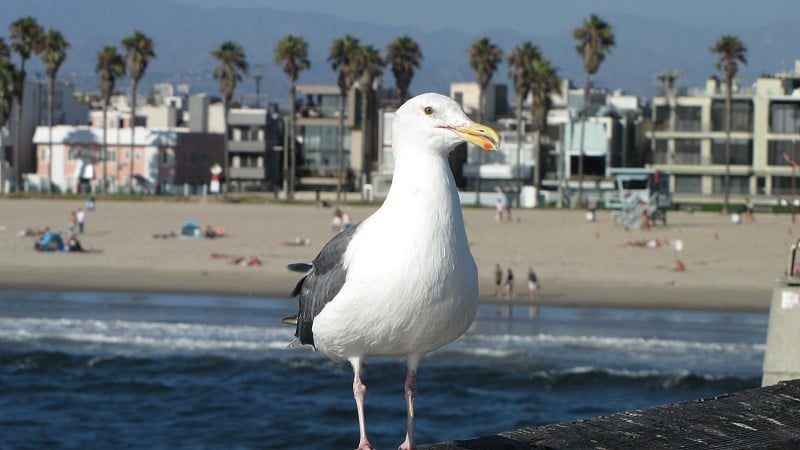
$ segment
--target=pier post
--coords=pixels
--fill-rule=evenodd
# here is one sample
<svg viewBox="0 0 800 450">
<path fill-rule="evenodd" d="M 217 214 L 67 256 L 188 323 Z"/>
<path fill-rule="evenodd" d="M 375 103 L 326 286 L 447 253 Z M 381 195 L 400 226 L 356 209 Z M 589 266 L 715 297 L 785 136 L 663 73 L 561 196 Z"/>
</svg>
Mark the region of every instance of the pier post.
<svg viewBox="0 0 800 450">
<path fill-rule="evenodd" d="M 798 262 L 796 256 L 800 241 L 790 248 L 789 264 L 787 268 L 785 277 L 774 285 L 770 308 L 769 321 L 763 369 L 762 386 L 772 385 L 780 381 L 800 378 L 800 278 L 794 276 Z"/>
</svg>

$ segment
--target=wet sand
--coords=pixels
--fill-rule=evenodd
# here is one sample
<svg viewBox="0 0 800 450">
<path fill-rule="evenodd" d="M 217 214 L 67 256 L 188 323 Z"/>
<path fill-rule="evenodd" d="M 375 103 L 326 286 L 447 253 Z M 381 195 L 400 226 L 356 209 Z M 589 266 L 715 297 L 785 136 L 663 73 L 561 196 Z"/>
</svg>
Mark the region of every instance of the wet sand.
<svg viewBox="0 0 800 450">
<path fill-rule="evenodd" d="M 612 224 L 611 212 L 599 211 L 595 222 L 588 222 L 583 211 L 555 210 L 513 210 L 513 221 L 496 222 L 493 209 L 464 209 L 468 238 L 479 269 L 482 302 L 495 302 L 494 266 L 500 264 L 505 275 L 509 267 L 515 274 L 516 298 L 498 300 L 528 304 L 526 280 L 528 267 L 534 267 L 542 286 L 536 303 L 542 305 L 767 311 L 774 281 L 782 276 L 789 261 L 789 246 L 800 237 L 800 228 L 792 225 L 789 215 L 757 214 L 755 223 L 736 224 L 720 213 L 669 212 L 668 226 L 655 226 L 650 231 L 624 229 Z M 35 238 L 19 236 L 22 229 L 50 227 L 58 231 L 67 231 L 69 212 L 85 206 L 81 200 L 0 199 L 0 289 L 79 290 L 217 294 L 287 298 L 300 276 L 285 269 L 288 263 L 311 260 L 333 234 L 331 225 L 332 209 L 309 205 L 220 203 L 213 201 L 99 201 L 96 210 L 86 214 L 86 231 L 80 238 L 86 253 L 44 253 L 33 250 Z M 158 234 L 180 233 L 180 227 L 190 219 L 201 225 L 224 226 L 228 235 L 217 239 L 175 237 L 155 238 Z M 366 218 L 378 206 L 346 206 L 354 223 Z M 668 244 L 652 248 L 638 245 L 659 240 Z M 686 271 L 675 271 L 677 259 L 685 263 Z M 678 240 L 684 244 L 679 252 L 670 244 Z M 292 245 L 307 238 L 309 245 Z M 246 265 L 256 257 L 262 264 Z"/>
</svg>

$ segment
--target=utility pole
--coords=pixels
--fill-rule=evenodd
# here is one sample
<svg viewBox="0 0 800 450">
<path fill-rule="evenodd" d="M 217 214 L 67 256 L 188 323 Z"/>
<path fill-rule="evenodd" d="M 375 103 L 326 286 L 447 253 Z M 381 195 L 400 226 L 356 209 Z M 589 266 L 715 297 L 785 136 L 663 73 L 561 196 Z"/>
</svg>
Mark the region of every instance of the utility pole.
<svg viewBox="0 0 800 450">
<path fill-rule="evenodd" d="M 256 108 L 260 108 L 261 104 L 260 83 L 263 78 L 262 69 L 262 64 L 256 64 L 255 69 L 253 75 L 254 80 L 255 78 L 256 88 Z"/>
</svg>

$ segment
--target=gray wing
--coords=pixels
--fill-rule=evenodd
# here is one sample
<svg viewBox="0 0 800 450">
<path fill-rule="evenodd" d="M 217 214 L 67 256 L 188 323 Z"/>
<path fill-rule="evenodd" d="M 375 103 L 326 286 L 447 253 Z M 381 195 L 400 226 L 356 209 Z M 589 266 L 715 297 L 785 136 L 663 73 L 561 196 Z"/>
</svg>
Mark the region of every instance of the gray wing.
<svg viewBox="0 0 800 450">
<path fill-rule="evenodd" d="M 296 330 L 295 335 L 302 344 L 314 345 L 312 327 L 314 319 L 325 306 L 329 302 L 336 296 L 345 282 L 346 272 L 343 266 L 343 256 L 353 236 L 357 230 L 360 224 L 348 228 L 334 236 L 322 249 L 310 265 L 302 263 L 289 265 L 289 269 L 295 271 L 305 271 L 306 275 L 299 281 L 292 292 L 292 296 L 299 296 L 299 313 L 293 318 L 283 319 L 289 323 L 296 322 Z"/>
</svg>

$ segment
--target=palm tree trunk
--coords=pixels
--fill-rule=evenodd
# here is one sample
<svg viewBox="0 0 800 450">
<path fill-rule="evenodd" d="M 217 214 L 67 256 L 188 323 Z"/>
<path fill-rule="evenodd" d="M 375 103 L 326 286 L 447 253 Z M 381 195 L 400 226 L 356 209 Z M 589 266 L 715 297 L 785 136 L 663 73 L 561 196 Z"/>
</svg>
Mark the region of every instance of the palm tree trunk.
<svg viewBox="0 0 800 450">
<path fill-rule="evenodd" d="M 369 118 L 371 117 L 369 113 L 369 108 L 371 93 L 371 86 L 367 85 L 362 92 L 362 170 L 362 174 L 366 174 L 367 178 L 367 182 L 369 182 L 369 176 L 370 172 L 369 167 L 369 163 L 371 160 L 368 150 L 371 144 L 371 139 L 368 135 L 370 127 L 369 126 Z"/>
<path fill-rule="evenodd" d="M 53 160 L 53 142 L 52 135 L 53 129 L 54 101 L 54 79 L 50 78 L 48 81 L 48 152 L 48 175 L 47 194 L 53 194 L 53 185 L 52 178 L 53 172 L 52 168 Z"/>
<path fill-rule="evenodd" d="M 286 142 L 286 148 L 283 154 L 283 193 L 286 197 L 286 201 L 294 198 L 294 184 L 295 148 L 295 119 L 294 115 L 295 105 L 294 99 L 295 95 L 295 88 L 293 80 L 289 85 L 289 125 L 286 130 L 287 137 Z"/>
<path fill-rule="evenodd" d="M 475 190 L 476 194 L 475 205 L 479 206 L 481 202 L 480 200 L 481 184 L 481 169 L 483 154 L 482 150 L 478 152 L 476 161 L 477 165 L 476 184 Z M 484 97 L 484 89 L 481 87 L 479 91 L 479 105 L 477 117 L 478 118 L 477 123 L 483 123 Z"/>
<path fill-rule="evenodd" d="M 541 187 L 540 171 L 541 149 L 541 138 L 542 132 L 536 129 L 533 133 L 534 157 L 533 180 L 533 184 L 535 188 L 537 197 Z"/>
<path fill-rule="evenodd" d="M 231 179 L 229 167 L 229 155 L 228 132 L 229 134 L 228 125 L 228 121 L 229 101 L 226 97 L 223 101 L 223 111 L 224 137 L 225 135 L 224 144 L 224 148 L 223 157 L 224 155 L 223 166 L 225 181 L 223 191 L 223 198 L 226 199 L 230 190 L 230 179 Z"/>
<path fill-rule="evenodd" d="M 130 154 L 129 169 L 128 192 L 132 194 L 132 182 L 134 174 L 135 139 L 136 113 L 136 99 L 137 81 L 133 80 L 130 88 L 131 92 L 131 141 Z"/>
<path fill-rule="evenodd" d="M 577 205 L 583 208 L 584 202 L 584 195 L 583 191 L 584 175 L 585 141 L 585 129 L 587 121 L 587 117 L 589 93 L 590 76 L 587 71 L 585 78 L 585 81 L 583 97 L 583 103 L 581 115 L 580 151 L 579 160 L 579 177 L 578 198 Z"/>
<path fill-rule="evenodd" d="M 108 103 L 104 99 L 103 116 L 102 114 L 103 126 L 103 132 L 102 145 L 101 156 L 103 163 L 103 174 L 101 186 L 102 186 L 102 193 L 105 194 L 107 193 L 107 180 L 106 176 L 107 168 L 107 115 Z"/>
<path fill-rule="evenodd" d="M 730 180 L 730 147 L 731 139 L 732 117 L 732 81 L 729 76 L 726 80 L 726 115 L 725 130 L 726 134 L 725 149 L 725 163 L 724 194 L 724 213 L 729 214 Z"/>
<path fill-rule="evenodd" d="M 25 59 L 21 60 L 19 79 L 18 84 L 19 96 L 17 100 L 17 107 L 15 115 L 16 122 L 15 125 L 15 141 L 13 157 L 15 191 L 21 191 L 22 179 L 21 161 L 22 129 L 22 107 L 24 99 L 25 69 Z"/>
<path fill-rule="evenodd" d="M 520 171 L 521 167 L 521 149 L 522 129 L 523 125 L 522 118 L 522 97 L 517 94 L 517 118 L 516 116 L 517 121 L 516 140 L 517 140 L 516 157 L 515 184 L 517 193 L 516 194 L 516 206 L 520 208 L 521 180 L 520 181 L 521 175 Z"/>
<path fill-rule="evenodd" d="M 339 164 L 339 167 L 337 179 L 337 193 L 336 198 L 338 204 L 342 198 L 344 163 L 344 103 L 345 92 L 341 92 L 339 99 L 339 130 L 337 155 Z"/>
</svg>

